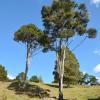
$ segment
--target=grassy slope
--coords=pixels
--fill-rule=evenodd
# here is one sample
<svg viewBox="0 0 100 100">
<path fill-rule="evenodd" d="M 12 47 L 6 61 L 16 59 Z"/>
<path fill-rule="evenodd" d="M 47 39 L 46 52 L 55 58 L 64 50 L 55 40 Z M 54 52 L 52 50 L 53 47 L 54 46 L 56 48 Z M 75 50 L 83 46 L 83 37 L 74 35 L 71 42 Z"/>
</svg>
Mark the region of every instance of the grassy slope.
<svg viewBox="0 0 100 100">
<path fill-rule="evenodd" d="M 70 100 L 88 100 L 88 98 L 96 98 L 100 97 L 100 86 L 87 87 L 85 86 L 74 86 L 76 87 L 68 88 L 64 88 L 63 92 L 64 94 L 64 98 Z M 7 87 L 10 83 L 8 83 L 0 82 L 0 100 L 39 100 L 35 98 L 31 98 L 25 95 L 20 95 L 14 94 L 16 93 L 12 90 L 8 90 Z M 51 91 L 50 94 L 51 97 L 57 97 L 58 95 L 58 89 L 55 87 L 53 87 L 51 86 L 38 83 L 39 84 L 34 83 L 30 83 L 33 84 L 37 85 L 45 89 L 49 89 Z M 47 100 L 52 100 L 50 99 L 44 99 Z M 8 99 L 3 99 L 3 98 L 7 98 Z M 41 100 L 43 100 L 42 98 Z"/>
</svg>

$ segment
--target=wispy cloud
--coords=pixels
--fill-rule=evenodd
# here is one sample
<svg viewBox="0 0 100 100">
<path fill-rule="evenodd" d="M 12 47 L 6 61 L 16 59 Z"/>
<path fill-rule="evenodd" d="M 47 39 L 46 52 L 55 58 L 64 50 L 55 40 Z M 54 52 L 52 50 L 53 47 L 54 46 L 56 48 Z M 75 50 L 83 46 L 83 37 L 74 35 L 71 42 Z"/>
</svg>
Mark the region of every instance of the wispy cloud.
<svg viewBox="0 0 100 100">
<path fill-rule="evenodd" d="M 98 7 L 100 4 L 100 0 L 92 0 L 92 3 L 96 5 Z"/>
<path fill-rule="evenodd" d="M 10 75 L 8 75 L 6 76 L 10 79 L 15 79 L 15 77 Z"/>
<path fill-rule="evenodd" d="M 96 67 L 94 68 L 94 72 L 96 72 L 96 73 L 100 72 L 100 64 L 96 65 Z"/>
<path fill-rule="evenodd" d="M 96 49 L 94 52 L 94 54 L 96 54 L 100 56 L 100 49 Z"/>
</svg>

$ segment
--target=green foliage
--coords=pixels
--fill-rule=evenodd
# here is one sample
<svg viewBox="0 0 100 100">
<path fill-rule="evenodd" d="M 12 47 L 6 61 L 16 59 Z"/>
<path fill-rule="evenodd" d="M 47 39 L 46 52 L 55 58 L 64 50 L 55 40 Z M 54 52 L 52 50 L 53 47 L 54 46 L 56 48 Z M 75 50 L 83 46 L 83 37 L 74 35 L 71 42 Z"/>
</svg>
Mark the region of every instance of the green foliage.
<svg viewBox="0 0 100 100">
<path fill-rule="evenodd" d="M 90 83 L 89 81 L 90 85 L 99 85 L 98 80 L 95 76 L 91 75 L 90 76 Z"/>
<path fill-rule="evenodd" d="M 22 72 L 20 73 L 16 76 L 16 80 L 21 81 L 23 81 L 25 76 L 25 74 L 26 73 Z"/>
<path fill-rule="evenodd" d="M 51 48 L 50 43 L 51 43 L 51 39 L 46 35 L 48 34 L 44 34 L 44 36 L 43 34 L 39 40 L 40 45 L 43 47 L 44 47 L 42 51 L 44 52 L 44 53 L 48 51 L 48 47 Z M 45 33 L 45 32 L 44 31 L 44 33 Z"/>
<path fill-rule="evenodd" d="M 37 28 L 34 24 L 30 24 L 26 25 L 23 25 L 19 30 L 15 32 L 14 39 L 15 41 L 20 42 L 20 41 L 24 43 L 34 43 L 32 44 L 31 45 L 35 44 L 33 45 L 35 46 L 36 45 L 38 40 L 41 35 L 43 35 L 43 32 Z"/>
<path fill-rule="evenodd" d="M 80 66 L 78 61 L 74 54 L 68 49 L 66 50 L 67 54 L 66 52 L 67 56 L 65 59 L 65 73 L 64 71 L 65 75 L 63 76 L 65 76 L 64 80 L 66 84 L 72 84 L 77 83 L 80 78 L 81 73 L 79 69 Z M 68 51 L 69 51 L 69 52 L 68 53 Z"/>
<path fill-rule="evenodd" d="M 75 56 L 70 50 L 70 49 L 66 47 L 66 53 L 67 55 L 65 59 L 65 64 L 64 69 L 65 69 L 64 73 L 64 77 L 63 80 L 65 84 L 67 84 L 68 87 L 70 84 L 77 83 L 80 78 L 80 75 L 81 73 L 79 69 L 79 65 L 78 61 Z M 55 68 L 53 73 L 54 77 L 54 82 L 58 82 L 59 80 L 58 74 L 57 71 L 57 64 L 56 62 Z"/>
<path fill-rule="evenodd" d="M 38 77 L 34 75 L 34 77 L 33 75 L 30 79 L 31 82 L 42 83 L 43 83 L 42 77 Z"/>
<path fill-rule="evenodd" d="M 84 85 L 98 85 L 99 83 L 98 84 L 98 80 L 95 76 L 91 75 L 87 74 L 89 73 L 85 73 L 85 75 L 84 73 L 82 77 L 79 81 L 79 84 Z"/>
<path fill-rule="evenodd" d="M 2 65 L 0 65 L 0 81 L 6 81 L 7 79 L 7 72 L 4 66 Z"/>
<path fill-rule="evenodd" d="M 94 38 L 96 37 L 96 33 L 97 33 L 96 29 L 92 28 L 87 29 L 89 28 L 87 27 L 89 20 L 89 16 L 88 11 L 85 4 L 79 4 L 73 0 L 54 0 L 51 6 L 43 6 L 41 13 L 42 13 L 42 17 L 44 24 L 45 28 L 44 32 L 49 35 L 47 36 L 50 37 L 51 41 L 51 46 L 52 48 L 56 48 L 55 43 L 57 41 L 62 42 L 60 41 L 65 41 L 66 39 L 66 41 L 71 37 L 72 37 L 76 35 L 80 35 L 80 36 L 84 35 L 90 38 Z M 51 49 L 49 45 L 48 49 Z"/>
</svg>

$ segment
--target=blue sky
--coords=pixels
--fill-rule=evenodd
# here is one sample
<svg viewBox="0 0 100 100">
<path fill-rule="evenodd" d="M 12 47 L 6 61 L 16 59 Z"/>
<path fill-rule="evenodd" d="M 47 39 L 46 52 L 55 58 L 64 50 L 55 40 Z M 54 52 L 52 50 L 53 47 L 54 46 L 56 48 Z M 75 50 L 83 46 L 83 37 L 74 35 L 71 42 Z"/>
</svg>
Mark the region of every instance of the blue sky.
<svg viewBox="0 0 100 100">
<path fill-rule="evenodd" d="M 43 24 L 41 18 L 41 10 L 43 5 L 50 5 L 52 2 L 52 0 L 0 0 L 0 44 L 0 64 L 4 65 L 6 68 L 10 77 L 14 77 L 19 73 L 25 70 L 25 63 L 26 51 L 25 46 L 22 44 L 17 43 L 13 40 L 14 34 L 15 31 L 20 28 L 20 26 L 30 23 L 32 23 L 36 25 L 41 29 L 43 29 Z M 96 76 L 96 77 L 100 77 L 100 33 L 99 35 L 100 29 L 100 8 L 99 3 L 100 5 L 100 0 L 76 0 L 79 2 L 83 2 L 87 4 L 88 10 L 90 14 L 90 21 L 88 26 L 96 28 L 98 32 L 98 35 L 96 39 L 92 40 L 93 39 L 88 39 L 77 49 L 74 52 L 76 56 L 79 61 L 80 65 L 80 70 L 84 72 L 87 72 Z M 56 53 L 51 52 L 44 54 L 41 52 L 37 55 L 32 57 L 28 75 L 29 79 L 31 77 L 29 76 L 35 75 L 42 76 L 43 80 L 48 83 L 49 82 L 53 81 L 53 77 L 52 73 L 54 68 L 55 54 Z M 76 41 L 70 46 L 71 50 L 82 38 L 80 39 L 75 39 Z"/>
</svg>

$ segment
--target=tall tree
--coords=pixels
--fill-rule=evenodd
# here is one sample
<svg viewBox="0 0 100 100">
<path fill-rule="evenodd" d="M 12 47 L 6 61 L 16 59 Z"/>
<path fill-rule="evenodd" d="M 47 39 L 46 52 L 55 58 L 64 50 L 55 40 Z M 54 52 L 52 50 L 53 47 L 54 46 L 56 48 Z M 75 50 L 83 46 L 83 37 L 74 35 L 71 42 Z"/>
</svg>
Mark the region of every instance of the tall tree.
<svg viewBox="0 0 100 100">
<path fill-rule="evenodd" d="M 20 28 L 20 29 L 15 32 L 14 36 L 14 40 L 18 42 L 22 42 L 26 47 L 27 52 L 26 57 L 26 67 L 25 72 L 24 83 L 27 77 L 28 70 L 30 62 L 30 58 L 34 52 L 35 53 L 38 49 L 39 51 L 40 46 L 41 47 L 39 43 L 39 41 L 41 37 L 43 34 L 44 33 L 33 24 L 27 24 L 29 25 L 25 25 Z"/>
<path fill-rule="evenodd" d="M 67 83 L 68 88 L 70 85 L 70 84 L 75 83 L 77 83 L 81 77 L 80 76 L 81 73 L 79 69 L 80 65 L 79 67 L 79 63 L 75 56 L 70 50 L 70 49 L 66 47 L 66 51 L 65 49 L 67 55 L 69 55 L 65 57 L 65 63 L 64 67 L 65 71 L 64 69 L 64 75 L 63 80 L 66 85 Z M 57 69 L 57 63 L 55 66 L 55 69 L 53 73 L 54 77 L 54 82 L 57 82 L 58 84 L 59 80 L 59 75 Z"/>
<path fill-rule="evenodd" d="M 64 67 L 65 61 L 64 63 L 65 55 L 65 50 L 66 49 L 62 50 L 64 44 L 65 47 L 67 42 L 68 45 L 70 43 L 68 43 L 71 38 L 72 37 L 76 35 L 82 36 L 83 35 L 90 38 L 95 38 L 96 36 L 96 30 L 93 28 L 88 29 L 87 26 L 87 25 L 89 21 L 89 15 L 86 7 L 85 4 L 79 4 L 73 0 L 53 0 L 53 2 L 51 6 L 43 6 L 41 13 L 42 13 L 42 17 L 44 24 L 45 28 L 44 31 L 46 35 L 50 38 L 51 44 L 45 49 L 50 49 L 55 51 L 57 55 L 57 66 L 59 70 L 58 69 L 59 77 L 59 100 L 63 100 L 63 92 L 62 94 L 63 86 L 63 81 L 64 71 Z"/>
</svg>

